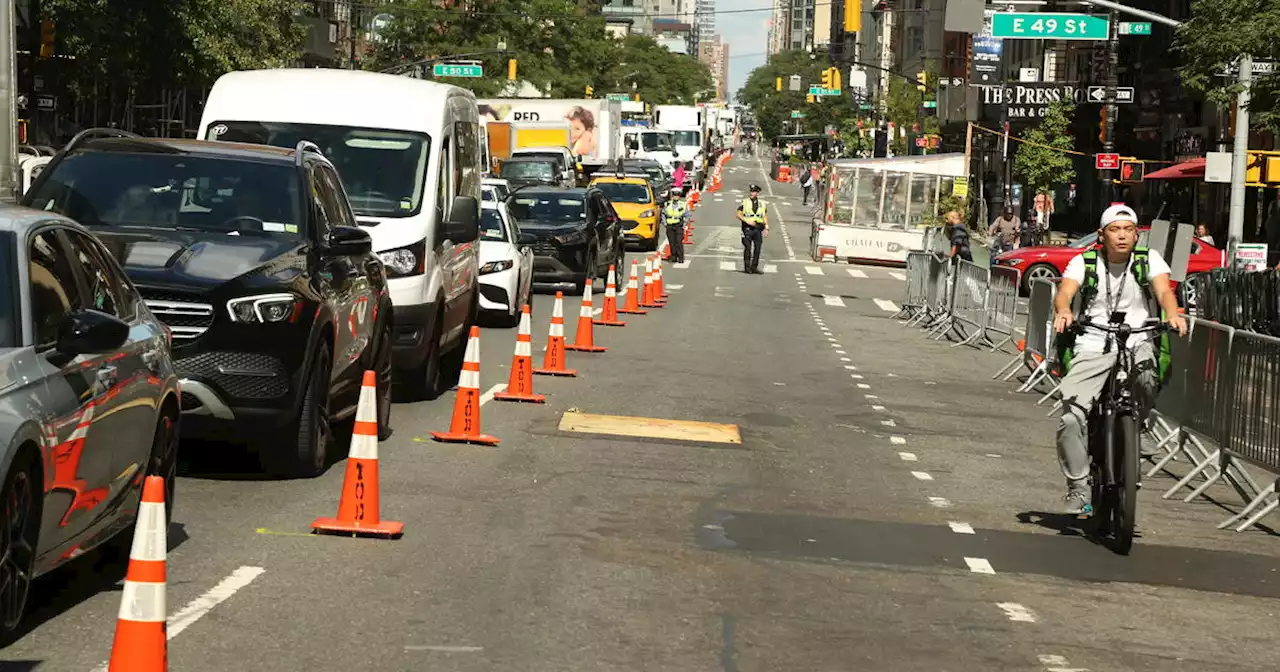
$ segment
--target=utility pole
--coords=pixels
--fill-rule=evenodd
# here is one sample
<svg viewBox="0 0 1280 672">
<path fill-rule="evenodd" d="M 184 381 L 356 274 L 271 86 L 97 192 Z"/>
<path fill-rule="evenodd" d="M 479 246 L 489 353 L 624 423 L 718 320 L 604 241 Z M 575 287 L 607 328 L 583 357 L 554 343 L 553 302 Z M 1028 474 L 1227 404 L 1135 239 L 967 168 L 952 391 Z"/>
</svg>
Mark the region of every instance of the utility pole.
<svg viewBox="0 0 1280 672">
<path fill-rule="evenodd" d="M 1115 130 L 1118 114 L 1118 107 L 1116 102 L 1118 82 L 1118 46 L 1119 14 L 1111 9 L 1108 16 L 1109 26 L 1109 35 L 1107 45 L 1107 68 L 1105 82 L 1105 95 L 1106 125 L 1104 129 L 1103 153 L 1113 153 L 1115 149 Z M 1113 170 L 1101 170 L 1099 175 L 1101 183 L 1102 210 L 1106 209 L 1114 199 L 1113 178 Z"/>
<path fill-rule="evenodd" d="M 2 2 L 0 13 L 0 106 L 3 106 L 3 112 L 0 116 L 0 201 L 9 202 L 16 200 L 17 194 L 17 146 L 16 142 L 17 122 L 16 23 L 16 10 L 14 2 Z"/>
<path fill-rule="evenodd" d="M 1236 123 L 1234 131 L 1228 224 L 1228 258 L 1233 268 L 1236 264 L 1235 253 L 1238 244 L 1243 241 L 1246 193 L 1245 182 L 1247 167 L 1250 91 L 1252 77 L 1253 57 L 1247 54 L 1239 58 L 1237 81 L 1242 87 L 1237 99 Z"/>
</svg>

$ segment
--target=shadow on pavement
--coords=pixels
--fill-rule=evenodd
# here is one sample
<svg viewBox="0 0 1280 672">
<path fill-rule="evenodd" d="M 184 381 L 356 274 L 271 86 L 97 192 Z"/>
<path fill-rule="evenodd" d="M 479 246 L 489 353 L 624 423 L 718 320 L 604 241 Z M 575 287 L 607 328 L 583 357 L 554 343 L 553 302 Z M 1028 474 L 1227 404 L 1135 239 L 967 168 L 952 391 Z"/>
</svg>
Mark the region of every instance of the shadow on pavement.
<svg viewBox="0 0 1280 672">
<path fill-rule="evenodd" d="M 30 672 L 37 669 L 44 661 L 27 661 L 0 661 L 0 672 Z"/>
</svg>

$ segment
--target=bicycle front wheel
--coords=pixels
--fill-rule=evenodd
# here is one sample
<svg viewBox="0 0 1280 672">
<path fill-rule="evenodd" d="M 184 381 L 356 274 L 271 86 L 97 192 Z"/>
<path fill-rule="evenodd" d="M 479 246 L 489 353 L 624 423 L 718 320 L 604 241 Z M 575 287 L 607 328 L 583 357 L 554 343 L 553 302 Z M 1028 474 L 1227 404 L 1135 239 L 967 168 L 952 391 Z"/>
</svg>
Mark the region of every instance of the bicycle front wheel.
<svg viewBox="0 0 1280 672">
<path fill-rule="evenodd" d="M 1132 547 L 1136 523 L 1137 498 L 1140 475 L 1140 435 L 1138 418 L 1129 414 L 1125 414 L 1116 418 L 1116 429 L 1119 446 L 1120 470 L 1121 482 L 1116 483 L 1117 505 L 1113 514 L 1115 551 L 1122 555 L 1128 555 Z"/>
</svg>

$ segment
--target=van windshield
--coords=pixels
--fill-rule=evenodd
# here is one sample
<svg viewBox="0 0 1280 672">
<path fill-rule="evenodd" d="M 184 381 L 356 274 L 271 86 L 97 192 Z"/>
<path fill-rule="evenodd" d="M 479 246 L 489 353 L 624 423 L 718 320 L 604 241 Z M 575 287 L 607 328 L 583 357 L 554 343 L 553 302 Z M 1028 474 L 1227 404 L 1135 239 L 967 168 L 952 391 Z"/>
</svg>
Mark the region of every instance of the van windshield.
<svg viewBox="0 0 1280 672">
<path fill-rule="evenodd" d="M 697 147 L 701 146 L 701 134 L 697 131 L 674 131 L 675 144 L 680 147 L 686 147 L 690 146 Z"/>
<path fill-rule="evenodd" d="M 352 207 L 357 215 L 390 218 L 411 217 L 421 210 L 431 146 L 431 136 L 416 132 L 279 122 L 221 121 L 210 124 L 205 140 L 261 144 L 293 149 L 302 140 L 312 141 L 338 170 Z"/>
<path fill-rule="evenodd" d="M 642 134 L 642 148 L 646 151 L 669 151 L 673 149 L 672 138 L 671 134 L 651 132 Z"/>
</svg>

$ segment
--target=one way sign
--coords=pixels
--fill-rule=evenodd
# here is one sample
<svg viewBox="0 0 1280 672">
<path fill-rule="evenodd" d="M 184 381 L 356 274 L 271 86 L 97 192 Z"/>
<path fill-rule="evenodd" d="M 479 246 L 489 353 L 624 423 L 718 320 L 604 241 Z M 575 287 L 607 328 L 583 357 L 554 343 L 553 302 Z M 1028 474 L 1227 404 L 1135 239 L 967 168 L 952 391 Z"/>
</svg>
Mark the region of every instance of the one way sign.
<svg viewBox="0 0 1280 672">
<path fill-rule="evenodd" d="M 1116 87 L 1116 102 L 1122 104 L 1129 104 L 1134 102 L 1134 87 Z M 1106 99 L 1106 87 L 1102 86 L 1089 86 L 1087 96 L 1089 101 L 1099 103 L 1104 103 Z"/>
</svg>

